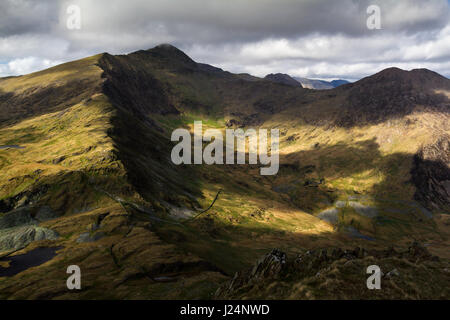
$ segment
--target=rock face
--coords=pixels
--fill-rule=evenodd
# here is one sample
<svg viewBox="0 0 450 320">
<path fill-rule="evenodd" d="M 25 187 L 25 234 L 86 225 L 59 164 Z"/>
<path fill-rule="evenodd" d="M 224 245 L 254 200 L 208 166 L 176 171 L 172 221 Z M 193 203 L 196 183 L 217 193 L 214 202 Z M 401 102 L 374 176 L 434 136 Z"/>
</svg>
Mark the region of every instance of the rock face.
<svg viewBox="0 0 450 320">
<path fill-rule="evenodd" d="M 438 139 L 435 144 L 423 147 L 414 157 L 414 166 L 411 172 L 412 180 L 416 186 L 415 199 L 421 203 L 425 207 L 430 210 L 442 210 L 450 212 L 450 136 L 446 135 Z"/>
</svg>

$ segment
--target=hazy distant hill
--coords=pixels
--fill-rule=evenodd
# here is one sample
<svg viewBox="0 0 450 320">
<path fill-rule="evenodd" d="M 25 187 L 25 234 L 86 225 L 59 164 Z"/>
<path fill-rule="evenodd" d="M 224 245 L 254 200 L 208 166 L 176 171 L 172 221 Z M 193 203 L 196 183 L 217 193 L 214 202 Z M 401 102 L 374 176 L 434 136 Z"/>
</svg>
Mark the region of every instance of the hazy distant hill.
<svg viewBox="0 0 450 320">
<path fill-rule="evenodd" d="M 274 82 L 281 83 L 292 86 L 300 86 L 304 88 L 322 90 L 335 88 L 342 85 L 350 83 L 349 81 L 345 80 L 335 80 L 329 81 L 309 79 L 308 78 L 294 77 L 289 76 L 288 74 L 277 73 L 275 74 L 270 74 L 266 75 L 264 79 L 266 79 Z"/>
</svg>

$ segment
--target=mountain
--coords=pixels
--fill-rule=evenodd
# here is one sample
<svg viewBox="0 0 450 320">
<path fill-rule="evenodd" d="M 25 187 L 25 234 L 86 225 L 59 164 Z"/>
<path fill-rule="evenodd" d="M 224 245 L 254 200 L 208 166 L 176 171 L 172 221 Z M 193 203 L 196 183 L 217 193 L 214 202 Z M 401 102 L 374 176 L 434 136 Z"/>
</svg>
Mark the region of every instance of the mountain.
<svg viewBox="0 0 450 320">
<path fill-rule="evenodd" d="M 329 82 L 334 88 L 342 85 L 350 83 L 349 81 L 341 79 L 337 79 L 339 80 L 333 80 Z"/>
<path fill-rule="evenodd" d="M 284 84 L 296 87 L 302 87 L 301 83 L 298 82 L 298 81 L 286 74 L 276 73 L 278 74 L 269 74 L 265 76 L 265 79 L 275 82 Z"/>
<path fill-rule="evenodd" d="M 426 69 L 407 71 L 391 68 L 352 83 L 328 90 L 311 90 L 242 74 L 234 74 L 206 64 L 196 62 L 180 50 L 170 45 L 161 46 L 124 55 L 100 54 L 23 76 L 0 78 L 0 299 L 192 299 L 250 297 L 377 299 L 382 298 L 448 298 L 450 219 L 449 160 L 450 80 Z M 279 128 L 280 168 L 275 176 L 261 176 L 259 165 L 176 165 L 171 161 L 172 132 L 179 127 L 193 131 L 194 120 L 201 120 L 205 129 Z M 394 270 L 384 293 L 371 293 L 363 290 L 367 278 L 365 266 L 378 263 L 385 273 Z M 70 264 L 81 268 L 83 290 L 69 291 L 66 286 L 66 270 Z M 274 259 L 286 255 L 286 269 L 261 274 L 258 270 L 278 270 Z M 261 276 L 261 287 L 252 281 Z M 347 286 L 349 277 L 358 284 Z M 269 285 L 276 287 L 276 292 L 270 292 Z"/>
<path fill-rule="evenodd" d="M 343 79 L 328 81 L 311 79 L 300 77 L 294 77 L 295 80 L 301 83 L 304 88 L 322 90 L 335 88 L 342 85 L 350 83 L 346 80 L 341 80 Z"/>
<path fill-rule="evenodd" d="M 388 118 L 394 117 L 398 118 L 414 112 L 418 106 L 434 109 L 444 113 L 448 113 L 448 97 L 446 93 L 450 90 L 449 79 L 446 78 L 432 71 L 424 69 L 416 69 L 409 71 L 402 70 L 397 68 L 388 68 L 372 76 L 364 78 L 351 85 L 341 87 L 342 91 L 347 93 L 347 103 L 351 109 L 356 110 L 360 115 L 355 119 L 351 119 L 352 123 L 370 120 L 371 122 L 384 121 Z"/>
</svg>

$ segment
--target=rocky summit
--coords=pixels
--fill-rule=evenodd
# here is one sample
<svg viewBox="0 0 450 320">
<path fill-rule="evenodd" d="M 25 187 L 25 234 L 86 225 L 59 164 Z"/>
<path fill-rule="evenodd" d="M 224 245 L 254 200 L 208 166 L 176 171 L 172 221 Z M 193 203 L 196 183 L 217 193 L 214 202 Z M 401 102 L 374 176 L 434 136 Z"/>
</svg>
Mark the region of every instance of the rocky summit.
<svg viewBox="0 0 450 320">
<path fill-rule="evenodd" d="M 392 299 L 448 299 L 450 227 L 450 80 L 427 69 L 405 70 L 390 68 L 355 82 L 321 90 L 307 88 L 286 74 L 273 74 L 264 78 L 231 73 L 210 65 L 196 62 L 176 47 L 167 44 L 125 55 L 100 54 L 21 76 L 0 79 L 0 299 Z M 194 121 L 202 121 L 203 130 L 279 129 L 279 170 L 276 175 L 260 175 L 261 164 L 174 165 L 170 154 L 177 142 L 171 139 L 174 130 L 181 128 L 192 134 Z M 77 265 L 81 273 L 81 290 L 69 290 L 67 286 L 67 267 Z M 380 290 L 368 289 L 369 265 L 381 269 Z"/>
</svg>

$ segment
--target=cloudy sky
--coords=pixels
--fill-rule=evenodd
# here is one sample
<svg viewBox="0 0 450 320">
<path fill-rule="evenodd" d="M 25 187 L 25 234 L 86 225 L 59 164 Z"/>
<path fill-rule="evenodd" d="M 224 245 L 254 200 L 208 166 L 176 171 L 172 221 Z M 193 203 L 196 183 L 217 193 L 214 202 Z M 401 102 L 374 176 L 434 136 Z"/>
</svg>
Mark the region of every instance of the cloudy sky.
<svg viewBox="0 0 450 320">
<path fill-rule="evenodd" d="M 258 76 L 279 72 L 311 78 L 330 79 L 342 78 L 353 80 L 372 74 L 387 67 L 396 66 L 403 69 L 428 68 L 450 77 L 450 0 L 228 0 L 80 0 L 66 1 L 0 0 L 0 76 L 19 75 L 46 68 L 53 65 L 102 52 L 117 54 L 150 48 L 161 43 L 171 43 L 184 51 L 196 61 L 208 63 L 236 73 L 246 72 Z M 367 9 L 371 4 L 380 7 L 381 29 L 368 29 L 366 20 L 373 16 L 373 12 L 367 13 Z M 74 26 L 74 12 L 67 9 L 74 5 L 80 9 L 80 29 L 67 27 Z"/>
</svg>

